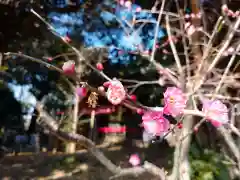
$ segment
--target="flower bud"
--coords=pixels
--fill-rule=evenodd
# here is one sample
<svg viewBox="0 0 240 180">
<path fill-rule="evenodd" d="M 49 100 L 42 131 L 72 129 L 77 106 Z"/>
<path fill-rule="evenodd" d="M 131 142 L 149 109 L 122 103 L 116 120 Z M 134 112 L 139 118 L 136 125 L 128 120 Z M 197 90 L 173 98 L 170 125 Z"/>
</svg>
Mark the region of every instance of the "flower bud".
<svg viewBox="0 0 240 180">
<path fill-rule="evenodd" d="M 66 74 L 73 74 L 75 71 L 75 62 L 71 60 L 70 61 L 64 62 L 63 66 L 62 67 L 63 72 Z"/>
<path fill-rule="evenodd" d="M 98 63 L 97 62 L 96 67 L 99 71 L 102 71 L 104 68 L 102 63 Z"/>
</svg>

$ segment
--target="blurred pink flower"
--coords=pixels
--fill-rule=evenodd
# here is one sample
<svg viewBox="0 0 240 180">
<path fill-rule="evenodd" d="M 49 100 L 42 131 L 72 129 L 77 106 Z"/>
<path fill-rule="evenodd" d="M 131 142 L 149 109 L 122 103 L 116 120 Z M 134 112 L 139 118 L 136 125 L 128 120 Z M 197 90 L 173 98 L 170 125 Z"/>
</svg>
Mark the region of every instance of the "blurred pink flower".
<svg viewBox="0 0 240 180">
<path fill-rule="evenodd" d="M 202 110 L 205 114 L 206 112 L 206 119 L 210 121 L 211 122 L 213 126 L 218 127 L 222 126 L 224 124 L 228 123 L 229 119 L 228 114 L 228 110 L 227 106 L 220 101 L 218 100 L 214 100 L 212 101 L 208 99 L 204 99 L 203 101 L 202 99 L 203 108 L 202 106 Z"/>
<path fill-rule="evenodd" d="M 195 31 L 196 33 L 196 29 L 194 25 L 193 25 L 189 22 L 185 24 L 185 29 L 187 33 L 187 35 L 191 36 Z"/>
<path fill-rule="evenodd" d="M 76 94 L 81 97 L 85 97 L 87 94 L 87 89 L 84 87 L 80 87 L 76 88 Z"/>
<path fill-rule="evenodd" d="M 136 154 L 132 154 L 129 159 L 129 163 L 133 166 L 138 166 L 139 165 L 141 161 L 138 155 Z"/>
<path fill-rule="evenodd" d="M 229 10 L 228 6 L 225 4 L 223 4 L 221 8 L 224 13 L 227 13 Z"/>
<path fill-rule="evenodd" d="M 104 92 L 105 92 L 105 88 L 103 86 L 99 86 L 98 89 L 99 91 Z"/>
<path fill-rule="evenodd" d="M 169 129 L 170 128 L 170 124 L 168 120 L 167 119 L 163 117 L 163 112 L 161 111 L 155 110 L 145 111 L 142 117 L 142 124 L 146 132 L 154 136 L 161 136 L 165 134 Z"/>
<path fill-rule="evenodd" d="M 240 15 L 240 11 L 239 10 L 235 12 L 235 17 L 238 17 Z"/>
<path fill-rule="evenodd" d="M 166 114 L 169 114 L 175 117 L 181 114 L 185 108 L 186 107 L 187 99 L 186 95 L 183 93 L 181 89 L 174 87 L 168 87 L 164 94 L 164 102 L 165 106 L 164 107 L 164 111 L 162 111 Z"/>
<path fill-rule="evenodd" d="M 107 98 L 111 104 L 112 103 L 113 105 L 117 105 L 119 104 L 125 99 L 126 95 L 126 93 L 124 87 L 121 82 L 116 79 L 111 80 L 108 86 L 107 94 Z"/>
<path fill-rule="evenodd" d="M 186 18 L 184 19 L 190 19 L 191 17 L 191 15 L 190 14 L 186 14 L 184 17 Z"/>
<path fill-rule="evenodd" d="M 75 71 L 75 62 L 71 60 L 66 62 L 65 62 L 62 67 L 62 71 L 63 70 L 65 74 L 73 74 Z"/>
<path fill-rule="evenodd" d="M 124 0 L 120 0 L 119 3 L 120 5 L 124 6 Z"/>
<path fill-rule="evenodd" d="M 132 5 L 132 2 L 130 1 L 126 1 L 124 5 L 125 5 L 126 8 L 130 9 Z"/>
<path fill-rule="evenodd" d="M 67 42 L 67 43 L 71 42 L 71 40 L 69 36 L 64 36 L 66 37 L 62 37 L 63 41 Z"/>
<path fill-rule="evenodd" d="M 142 8 L 141 7 L 137 7 L 136 10 L 136 12 L 141 12 L 142 10 Z"/>
</svg>

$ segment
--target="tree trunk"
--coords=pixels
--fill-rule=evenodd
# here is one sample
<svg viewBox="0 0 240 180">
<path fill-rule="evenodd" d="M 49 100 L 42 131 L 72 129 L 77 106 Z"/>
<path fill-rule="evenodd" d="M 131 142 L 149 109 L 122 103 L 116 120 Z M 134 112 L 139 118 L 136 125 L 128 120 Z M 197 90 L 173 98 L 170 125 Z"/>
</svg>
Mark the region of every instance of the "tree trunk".
<svg viewBox="0 0 240 180">
<path fill-rule="evenodd" d="M 170 177 L 170 180 L 191 180 L 190 173 L 190 166 L 188 156 L 191 140 L 191 134 L 188 133 L 191 132 L 193 128 L 194 122 L 194 116 L 190 115 L 186 115 L 183 121 L 183 127 L 175 148 L 174 157 L 174 163 L 172 173 Z M 192 102 L 190 102 L 188 106 L 189 109 L 192 109 Z"/>
<path fill-rule="evenodd" d="M 70 129 L 69 129 L 71 133 L 77 133 L 78 121 L 78 114 L 79 102 L 79 98 L 78 94 L 75 93 L 75 103 L 73 111 L 72 121 L 66 123 L 69 124 L 70 124 Z M 75 153 L 76 149 L 76 143 L 72 142 L 68 142 L 66 145 L 65 152 L 68 153 Z M 75 87 L 78 88 L 78 85 Z"/>
</svg>

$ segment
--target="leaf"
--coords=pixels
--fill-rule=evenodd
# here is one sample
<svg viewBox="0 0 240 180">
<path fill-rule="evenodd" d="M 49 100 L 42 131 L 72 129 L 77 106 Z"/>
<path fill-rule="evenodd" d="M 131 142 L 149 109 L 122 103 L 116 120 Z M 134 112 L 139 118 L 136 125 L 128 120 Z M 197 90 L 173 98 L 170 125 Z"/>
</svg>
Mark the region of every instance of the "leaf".
<svg viewBox="0 0 240 180">
<path fill-rule="evenodd" d="M 229 172 L 226 165 L 225 165 L 221 163 L 219 164 L 218 165 L 219 171 L 217 175 L 217 178 L 215 179 L 220 180 L 224 180 L 231 179 L 229 173 Z"/>
<path fill-rule="evenodd" d="M 198 159 L 199 157 L 200 159 L 201 154 L 200 156 L 200 151 L 199 150 L 195 144 L 194 143 L 191 147 L 191 150 L 190 150 L 193 157 Z"/>
<path fill-rule="evenodd" d="M 214 177 L 213 172 L 206 172 L 204 173 L 203 173 L 200 179 L 203 180 L 214 180 Z"/>
</svg>

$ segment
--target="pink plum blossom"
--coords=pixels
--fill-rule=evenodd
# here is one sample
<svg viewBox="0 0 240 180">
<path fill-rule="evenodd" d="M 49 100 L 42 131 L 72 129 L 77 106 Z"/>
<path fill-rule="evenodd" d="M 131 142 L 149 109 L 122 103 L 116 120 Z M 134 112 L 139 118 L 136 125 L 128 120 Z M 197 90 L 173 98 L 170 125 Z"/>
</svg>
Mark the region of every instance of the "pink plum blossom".
<svg viewBox="0 0 240 180">
<path fill-rule="evenodd" d="M 240 11 L 236 11 L 235 13 L 235 17 L 238 17 L 240 15 Z"/>
<path fill-rule="evenodd" d="M 130 98 L 132 101 L 136 101 L 137 99 L 136 95 L 132 94 L 131 96 L 130 94 Z"/>
<path fill-rule="evenodd" d="M 102 63 L 97 63 L 96 66 L 99 71 L 102 71 L 104 68 Z"/>
<path fill-rule="evenodd" d="M 185 15 L 185 19 L 190 19 L 191 17 L 191 15 L 187 14 Z"/>
<path fill-rule="evenodd" d="M 105 88 L 103 86 L 99 86 L 98 89 L 100 92 L 105 92 Z"/>
<path fill-rule="evenodd" d="M 130 9 L 132 5 L 132 2 L 130 1 L 126 1 L 124 5 L 125 5 L 126 8 Z"/>
<path fill-rule="evenodd" d="M 191 14 L 191 18 L 195 18 L 196 16 L 196 14 L 192 13 Z"/>
<path fill-rule="evenodd" d="M 234 47 L 229 47 L 227 50 L 227 51 L 229 54 L 233 54 L 235 50 Z"/>
<path fill-rule="evenodd" d="M 62 67 L 63 72 L 66 74 L 73 74 L 75 71 L 75 62 L 71 60 L 66 62 L 65 62 Z"/>
<path fill-rule="evenodd" d="M 197 18 L 200 19 L 201 19 L 202 15 L 200 11 L 199 13 L 196 14 Z"/>
<path fill-rule="evenodd" d="M 114 105 L 117 105 L 121 103 L 126 97 L 126 93 L 124 87 L 121 82 L 116 79 L 114 79 L 108 84 L 107 97 L 108 101 Z"/>
<path fill-rule="evenodd" d="M 142 10 L 142 8 L 141 7 L 137 7 L 136 10 L 136 12 L 141 12 Z"/>
<path fill-rule="evenodd" d="M 170 124 L 168 120 L 167 119 L 163 117 L 163 112 L 158 110 L 159 109 L 153 109 L 155 110 L 151 110 L 144 112 L 144 113 L 142 117 L 142 124 L 146 132 L 154 136 L 161 136 L 165 134 L 169 129 L 170 128 Z"/>
<path fill-rule="evenodd" d="M 225 3 L 224 6 L 223 4 L 221 8 L 224 13 L 227 13 L 229 10 L 227 5 Z"/>
<path fill-rule="evenodd" d="M 85 97 L 87 94 L 87 89 L 83 87 L 80 87 L 76 88 L 76 94 L 81 97 Z"/>
<path fill-rule="evenodd" d="M 136 154 L 132 154 L 129 159 L 129 163 L 133 166 L 138 166 L 139 165 L 141 161 L 138 155 Z"/>
<path fill-rule="evenodd" d="M 183 113 L 184 108 L 185 109 L 187 101 L 187 98 L 185 94 L 183 93 L 181 89 L 174 87 L 168 87 L 164 94 L 164 102 L 165 106 L 164 107 L 164 111 L 163 111 L 165 114 L 169 114 L 175 117 Z"/>
<path fill-rule="evenodd" d="M 228 114 L 228 109 L 226 105 L 224 104 L 219 100 L 213 100 L 213 101 L 208 99 L 204 99 L 202 102 L 203 105 L 202 110 L 206 115 L 206 119 L 210 121 L 213 126 L 218 127 L 222 126 L 224 124 L 228 123 L 229 119 Z"/>
<path fill-rule="evenodd" d="M 137 107 L 136 112 L 141 115 L 142 114 L 144 113 L 144 110 L 140 108 L 138 108 Z"/>
<path fill-rule="evenodd" d="M 119 3 L 120 5 L 124 6 L 124 0 L 120 0 Z"/>
</svg>

